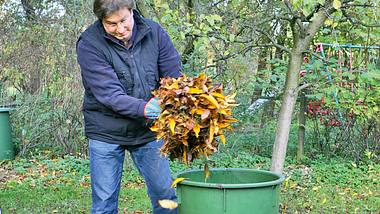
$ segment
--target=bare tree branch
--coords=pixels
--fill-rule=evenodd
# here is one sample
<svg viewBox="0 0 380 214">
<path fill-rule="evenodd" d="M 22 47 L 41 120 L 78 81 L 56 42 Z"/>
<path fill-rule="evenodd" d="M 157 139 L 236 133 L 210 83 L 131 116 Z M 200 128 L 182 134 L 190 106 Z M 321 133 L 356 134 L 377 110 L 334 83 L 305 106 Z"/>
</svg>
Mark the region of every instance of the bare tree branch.
<svg viewBox="0 0 380 214">
<path fill-rule="evenodd" d="M 341 6 L 341 9 L 343 9 L 355 7 L 364 7 L 362 8 L 374 7 L 374 5 L 370 4 L 348 4 L 352 2 L 353 1 L 350 1 L 345 3 Z"/>
<path fill-rule="evenodd" d="M 305 30 L 304 27 L 301 22 L 302 18 L 302 16 L 296 12 L 295 11 L 292 5 L 289 1 L 290 0 L 284 0 L 284 2 L 286 6 L 289 10 L 293 18 L 297 24 L 300 28 L 301 31 L 304 31 Z"/>
<path fill-rule="evenodd" d="M 323 24 L 327 18 L 328 17 L 334 12 L 337 10 L 331 6 L 332 7 L 326 8 L 321 8 L 321 10 L 317 12 L 316 16 L 315 14 L 315 19 L 311 22 L 307 28 L 304 43 L 300 45 L 303 45 L 303 50 L 306 50 L 308 45 L 309 45 L 312 40 L 317 32 Z"/>
<path fill-rule="evenodd" d="M 278 44 L 273 37 L 272 37 L 266 32 L 262 30 L 257 28 L 257 29 L 254 30 L 264 35 L 271 41 L 274 46 L 288 53 L 290 53 L 290 50 L 287 48 L 283 46 Z"/>
<path fill-rule="evenodd" d="M 217 2 L 212 4 L 212 7 L 214 7 L 220 4 L 221 3 L 225 2 L 227 0 L 221 0 Z"/>
<path fill-rule="evenodd" d="M 306 88 L 312 85 L 309 83 L 305 83 L 307 84 L 300 85 L 297 89 L 296 87 L 297 93 L 300 91 L 301 91 Z"/>
<path fill-rule="evenodd" d="M 370 27 L 379 28 L 380 26 L 380 24 L 368 24 L 363 22 L 358 19 L 355 18 L 351 15 L 346 12 L 348 11 L 342 10 L 342 14 L 347 18 L 352 25 L 361 25 L 365 27 L 372 28 Z"/>
</svg>

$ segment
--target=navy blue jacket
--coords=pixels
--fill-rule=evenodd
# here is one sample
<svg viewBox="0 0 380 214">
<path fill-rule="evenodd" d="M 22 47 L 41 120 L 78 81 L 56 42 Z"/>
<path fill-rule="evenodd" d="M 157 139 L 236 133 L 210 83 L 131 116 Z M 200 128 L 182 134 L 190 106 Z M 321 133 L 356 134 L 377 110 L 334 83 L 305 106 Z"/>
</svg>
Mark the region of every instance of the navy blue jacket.
<svg viewBox="0 0 380 214">
<path fill-rule="evenodd" d="M 83 111 L 85 123 L 85 134 L 89 138 L 115 144 L 135 146 L 149 142 L 155 139 L 154 134 L 149 130 L 148 123 L 143 114 L 145 105 L 152 96 L 151 91 L 157 88 L 160 77 L 179 77 L 181 68 L 180 63 L 180 57 L 173 45 L 168 35 L 160 25 L 148 19 L 142 17 L 134 10 L 135 25 L 133 29 L 130 48 L 125 47 L 121 41 L 106 33 L 100 20 L 97 21 L 84 31 L 79 38 L 77 44 L 77 57 L 81 70 L 83 84 L 85 91 L 83 105 Z"/>
</svg>

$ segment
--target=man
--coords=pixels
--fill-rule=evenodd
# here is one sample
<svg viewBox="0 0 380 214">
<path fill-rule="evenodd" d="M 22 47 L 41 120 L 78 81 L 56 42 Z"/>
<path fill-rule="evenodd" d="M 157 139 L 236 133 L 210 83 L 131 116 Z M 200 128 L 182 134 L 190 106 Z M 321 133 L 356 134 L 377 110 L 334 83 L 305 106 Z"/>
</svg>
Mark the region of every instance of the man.
<svg viewBox="0 0 380 214">
<path fill-rule="evenodd" d="M 161 111 L 156 98 L 152 98 L 151 91 L 157 88 L 160 77 L 179 77 L 181 68 L 179 54 L 175 49 L 167 33 L 156 23 L 140 16 L 135 9 L 135 0 L 95 0 L 93 10 L 98 20 L 82 33 L 77 43 L 77 50 L 78 62 L 81 68 L 82 79 L 85 91 L 83 106 L 83 111 L 85 123 L 85 133 L 89 140 L 91 185 L 92 191 L 92 213 L 117 213 L 118 207 L 118 196 L 120 187 L 125 150 L 129 151 L 136 167 L 144 178 L 147 186 L 147 191 L 152 203 L 153 213 L 161 214 L 166 213 L 177 213 L 177 209 L 169 210 L 159 206 L 158 201 L 163 199 L 176 200 L 175 191 L 170 187 L 172 182 L 168 160 L 160 155 L 159 150 L 163 143 L 162 141 L 156 141 L 155 135 L 149 130 L 149 126 Z"/>
</svg>

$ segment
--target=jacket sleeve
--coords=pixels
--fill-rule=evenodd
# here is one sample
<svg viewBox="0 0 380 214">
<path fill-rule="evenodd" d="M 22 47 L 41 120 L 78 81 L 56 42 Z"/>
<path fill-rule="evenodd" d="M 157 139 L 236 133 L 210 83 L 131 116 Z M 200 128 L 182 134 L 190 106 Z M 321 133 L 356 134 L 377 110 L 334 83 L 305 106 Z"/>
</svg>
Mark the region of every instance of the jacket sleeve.
<svg viewBox="0 0 380 214">
<path fill-rule="evenodd" d="M 142 117 L 144 116 L 144 108 L 146 101 L 129 96 L 125 92 L 112 66 L 107 61 L 104 55 L 89 43 L 82 39 L 77 43 L 77 59 L 81 69 L 82 76 L 82 80 L 86 90 L 90 90 L 98 101 L 118 114 L 133 118 Z"/>
<path fill-rule="evenodd" d="M 167 32 L 160 26 L 159 25 L 158 32 L 159 54 L 158 63 L 158 67 L 160 75 L 160 77 L 172 77 L 176 78 L 182 75 L 180 72 L 182 70 L 181 65 L 180 56 L 176 49 L 175 48 Z"/>
</svg>

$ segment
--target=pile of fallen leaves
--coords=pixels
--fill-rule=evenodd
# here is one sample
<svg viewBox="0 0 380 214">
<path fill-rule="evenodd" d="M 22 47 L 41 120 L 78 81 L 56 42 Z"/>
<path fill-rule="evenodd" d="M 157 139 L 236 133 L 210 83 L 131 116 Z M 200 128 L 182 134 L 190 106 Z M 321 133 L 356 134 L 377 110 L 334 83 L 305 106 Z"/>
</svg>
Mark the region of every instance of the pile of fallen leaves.
<svg viewBox="0 0 380 214">
<path fill-rule="evenodd" d="M 159 89 L 152 93 L 158 98 L 162 112 L 151 129 L 152 131 L 156 132 L 158 139 L 163 139 L 165 143 L 161 149 L 161 152 L 172 159 L 178 158 L 187 164 L 196 158 L 203 156 L 208 156 L 217 151 L 218 142 L 217 137 L 224 145 L 226 142 L 224 132 L 225 129 L 231 129 L 231 123 L 238 121 L 232 117 L 232 108 L 237 105 L 234 99 L 235 95 L 223 95 L 222 84 L 213 84 L 212 79 L 201 73 L 198 77 L 188 77 L 184 76 L 177 78 L 163 78 Z"/>
</svg>

